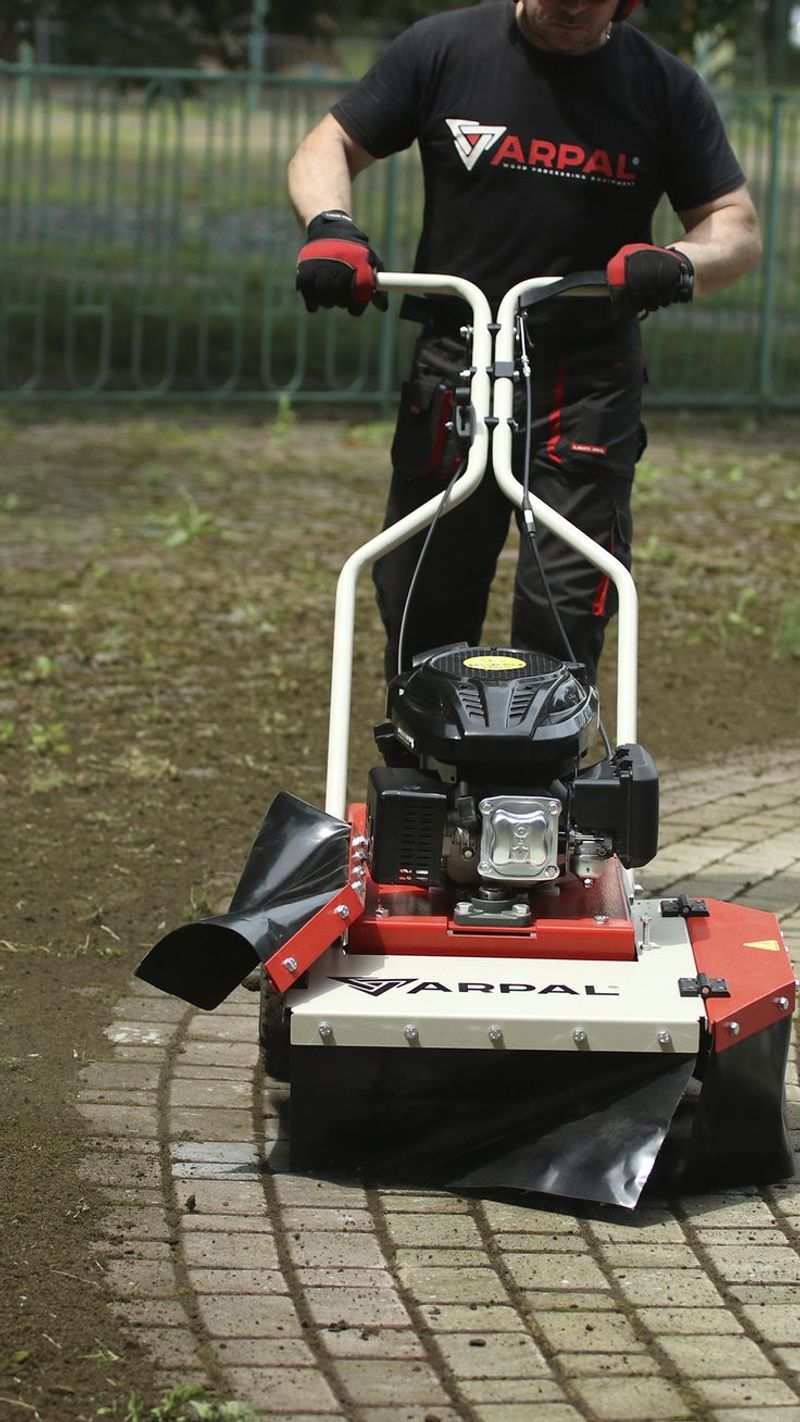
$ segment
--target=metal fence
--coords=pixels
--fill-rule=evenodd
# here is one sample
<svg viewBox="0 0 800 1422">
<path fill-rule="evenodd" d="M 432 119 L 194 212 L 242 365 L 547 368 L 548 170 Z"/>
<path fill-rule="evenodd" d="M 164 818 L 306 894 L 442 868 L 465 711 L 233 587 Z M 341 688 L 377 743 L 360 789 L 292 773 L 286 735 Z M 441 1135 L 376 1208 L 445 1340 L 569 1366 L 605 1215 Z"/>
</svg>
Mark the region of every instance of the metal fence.
<svg viewBox="0 0 800 1422">
<path fill-rule="evenodd" d="M 296 144 L 342 90 L 342 82 L 182 71 L 106 70 L 0 64 L 0 400 L 302 401 L 390 408 L 414 330 L 370 311 L 361 322 L 335 312 L 308 318 L 293 290 L 298 231 L 284 194 L 284 166 Z M 645 327 L 651 403 L 800 408 L 800 98 L 784 93 L 717 96 L 764 222 L 766 253 L 760 269 L 714 299 L 662 313 Z M 370 168 L 358 181 L 357 214 L 391 269 L 410 267 L 420 214 L 421 180 L 418 159 L 412 151 Z M 661 241 L 677 234 L 674 217 L 664 211 L 656 227 Z"/>
</svg>

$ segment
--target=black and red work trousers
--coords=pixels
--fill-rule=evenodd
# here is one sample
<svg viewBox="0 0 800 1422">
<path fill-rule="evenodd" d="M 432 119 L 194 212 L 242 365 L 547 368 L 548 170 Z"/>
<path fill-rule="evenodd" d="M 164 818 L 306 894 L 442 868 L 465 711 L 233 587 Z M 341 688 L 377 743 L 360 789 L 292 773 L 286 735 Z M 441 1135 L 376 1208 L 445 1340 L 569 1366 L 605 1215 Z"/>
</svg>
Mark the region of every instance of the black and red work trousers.
<svg viewBox="0 0 800 1422">
<path fill-rule="evenodd" d="M 628 323 L 609 330 L 534 340 L 532 351 L 532 429 L 529 489 L 630 567 L 632 530 L 630 502 L 634 469 L 647 441 L 641 421 L 641 393 L 644 371 L 638 328 Z M 460 640 L 478 646 L 497 560 L 508 534 L 511 510 L 489 467 L 480 487 L 466 501 L 440 517 L 418 575 L 406 618 L 403 645 L 404 667 L 417 653 Z M 466 342 L 458 335 L 425 328 L 416 344 L 410 379 L 404 384 L 392 452 L 393 471 L 384 526 L 389 526 L 446 487 L 461 458 L 454 435 L 445 428 L 452 411 L 452 392 L 467 359 Z M 595 568 L 540 524 L 535 529 L 541 567 L 574 655 L 595 677 L 607 624 L 618 605 L 614 587 Z M 529 538 L 522 531 L 511 614 L 510 645 L 565 658 L 567 654 L 545 592 Z M 387 634 L 386 679 L 398 671 L 398 639 L 409 587 L 425 539 L 425 530 L 378 561 L 373 573 L 379 608 Z M 515 387 L 514 474 L 521 480 L 525 449 L 526 401 L 523 381 Z"/>
</svg>

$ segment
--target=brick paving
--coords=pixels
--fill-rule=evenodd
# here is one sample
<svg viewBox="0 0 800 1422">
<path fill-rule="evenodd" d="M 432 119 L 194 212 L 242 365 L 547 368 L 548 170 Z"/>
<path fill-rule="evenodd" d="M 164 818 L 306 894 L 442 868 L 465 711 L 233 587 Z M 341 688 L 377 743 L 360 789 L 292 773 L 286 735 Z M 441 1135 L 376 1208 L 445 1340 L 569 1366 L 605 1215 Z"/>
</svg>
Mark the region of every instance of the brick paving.
<svg viewBox="0 0 800 1422">
<path fill-rule="evenodd" d="M 525 1206 L 429 1191 L 373 1190 L 286 1174 L 279 1112 L 287 1093 L 261 1078 L 257 1060 L 255 997 L 241 990 L 213 1016 L 193 1011 L 137 983 L 107 1030 L 108 1058 L 84 1067 L 80 1105 L 90 1139 L 83 1168 L 108 1205 L 96 1249 L 115 1308 L 151 1354 L 164 1387 L 191 1380 L 248 1403 L 264 1422 L 530 1422 L 680 1422 L 800 1422 L 800 1182 L 647 1205 L 633 1213 L 610 1209 L 572 1211 L 563 1201 Z M 800 752 L 785 749 L 743 763 L 663 776 L 661 853 L 640 876 L 649 895 L 689 890 L 777 911 L 797 969 L 800 950 Z M 792 1135 L 800 1149 L 800 1090 L 794 1049 L 787 1081 Z"/>
</svg>

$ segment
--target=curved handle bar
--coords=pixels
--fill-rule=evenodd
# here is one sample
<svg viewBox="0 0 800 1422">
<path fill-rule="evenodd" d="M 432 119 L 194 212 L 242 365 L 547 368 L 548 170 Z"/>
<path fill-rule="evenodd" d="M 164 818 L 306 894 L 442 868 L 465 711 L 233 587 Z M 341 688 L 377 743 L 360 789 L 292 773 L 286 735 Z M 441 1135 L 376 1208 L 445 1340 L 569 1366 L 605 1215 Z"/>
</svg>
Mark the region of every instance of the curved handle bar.
<svg viewBox="0 0 800 1422">
<path fill-rule="evenodd" d="M 431 523 L 441 503 L 441 492 L 358 549 L 346 560 L 338 580 L 335 605 L 325 811 L 343 819 L 346 809 L 356 583 L 361 570 Z M 458 295 L 471 307 L 473 332 L 470 364 L 476 369 L 472 382 L 472 402 L 476 417 L 474 436 L 465 470 L 453 488 L 444 516 L 476 490 L 485 471 L 489 447 L 489 427 L 486 422 L 491 410 L 490 368 L 492 355 L 491 309 L 484 294 L 474 284 L 459 278 L 436 275 L 404 273 L 381 273 L 378 279 L 380 290 Z"/>
<path fill-rule="evenodd" d="M 560 279 L 532 279 L 518 284 L 508 291 L 499 308 L 495 355 L 497 374 L 494 385 L 493 414 L 497 421 L 492 440 L 493 469 L 499 486 L 515 507 L 522 507 L 522 488 L 512 471 L 513 380 L 498 373 L 513 364 L 515 349 L 515 321 L 518 308 L 551 299 L 564 293 L 576 296 L 610 296 L 604 272 L 587 272 Z M 617 745 L 636 742 L 637 731 L 638 635 L 638 598 L 632 576 L 622 563 L 539 498 L 531 494 L 530 503 L 534 518 L 578 552 L 612 581 L 618 593 L 618 631 L 616 731 Z"/>
<path fill-rule="evenodd" d="M 487 467 L 491 415 L 495 420 L 492 448 L 495 477 L 504 493 L 517 508 L 522 504 L 522 489 L 511 469 L 513 402 L 513 379 L 498 372 L 513 368 L 517 307 L 551 300 L 563 294 L 571 296 L 609 295 L 604 272 L 577 273 L 566 278 L 534 278 L 514 286 L 502 300 L 495 324 L 488 301 L 479 288 L 464 279 L 442 275 L 381 272 L 376 281 L 380 290 L 458 296 L 469 305 L 472 315 L 472 348 L 469 360 L 473 370 L 471 397 L 476 427 L 465 471 L 454 485 L 444 515 L 475 491 Z M 346 560 L 338 580 L 335 605 L 325 809 L 330 814 L 344 819 L 346 807 L 356 583 L 361 570 L 430 524 L 439 509 L 442 496 L 440 492 L 397 523 L 369 540 Z M 612 579 L 619 596 L 619 646 L 617 676 L 617 742 L 624 743 L 636 740 L 637 632 L 637 598 L 632 578 L 623 565 L 538 498 L 531 496 L 532 513 L 542 523 Z"/>
</svg>

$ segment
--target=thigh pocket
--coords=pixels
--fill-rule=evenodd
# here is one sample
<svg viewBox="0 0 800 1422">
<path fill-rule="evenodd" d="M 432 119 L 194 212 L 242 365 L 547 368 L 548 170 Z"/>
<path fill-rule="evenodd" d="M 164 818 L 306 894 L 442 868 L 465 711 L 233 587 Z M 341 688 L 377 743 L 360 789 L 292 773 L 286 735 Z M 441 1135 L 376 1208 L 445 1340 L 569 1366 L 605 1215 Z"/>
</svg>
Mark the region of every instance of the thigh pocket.
<svg viewBox="0 0 800 1422">
<path fill-rule="evenodd" d="M 641 393 L 643 366 L 640 352 L 612 350 L 571 352 L 561 358 L 553 387 L 548 422 L 546 450 L 549 458 L 567 472 L 579 475 L 605 474 L 630 478 L 641 451 Z"/>
<path fill-rule="evenodd" d="M 459 459 L 458 441 L 454 430 L 448 427 L 454 420 L 454 393 L 452 387 L 431 371 L 406 382 L 402 386 L 400 410 L 391 451 L 393 469 L 407 477 L 429 479 L 446 482 L 455 470 Z"/>
</svg>

